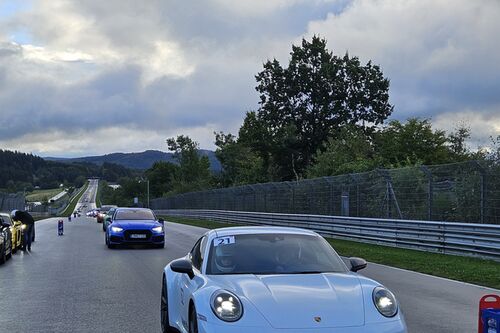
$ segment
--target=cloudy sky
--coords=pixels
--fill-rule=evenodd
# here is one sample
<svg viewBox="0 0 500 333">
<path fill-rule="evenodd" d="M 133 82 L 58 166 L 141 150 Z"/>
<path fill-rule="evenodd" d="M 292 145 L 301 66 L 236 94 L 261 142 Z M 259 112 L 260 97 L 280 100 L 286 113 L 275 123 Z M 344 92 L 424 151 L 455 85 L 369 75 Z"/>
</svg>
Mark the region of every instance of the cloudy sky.
<svg viewBox="0 0 500 333">
<path fill-rule="evenodd" d="M 391 100 L 395 107 L 393 118 L 403 120 L 409 117 L 430 117 L 438 128 L 451 130 L 459 123 L 467 123 L 473 131 L 472 146 L 488 144 L 488 136 L 500 134 L 500 0 L 311 0 L 105 0 L 0 0 L 0 148 L 31 152 L 44 156 L 75 156 L 154 149 L 166 150 L 165 138 L 184 133 L 197 140 L 203 148 L 213 149 L 213 131 L 237 132 L 246 111 L 258 108 L 254 76 L 262 67 L 263 61 L 275 57 L 285 64 L 292 44 L 316 34 L 326 38 L 330 48 L 337 54 L 349 53 L 379 64 L 391 81 Z"/>
</svg>

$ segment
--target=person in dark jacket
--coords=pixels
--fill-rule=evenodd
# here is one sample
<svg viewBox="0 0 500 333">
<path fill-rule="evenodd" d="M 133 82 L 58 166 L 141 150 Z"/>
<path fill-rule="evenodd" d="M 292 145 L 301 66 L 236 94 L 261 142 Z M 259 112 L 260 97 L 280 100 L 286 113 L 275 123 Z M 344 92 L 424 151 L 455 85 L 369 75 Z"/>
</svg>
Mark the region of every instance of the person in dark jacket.
<svg viewBox="0 0 500 333">
<path fill-rule="evenodd" d="M 26 229 L 24 229 L 24 236 L 23 245 L 22 249 L 25 250 L 31 251 L 31 244 L 33 239 L 34 229 L 34 225 L 35 221 L 31 215 L 28 212 L 19 210 L 16 210 L 11 212 L 11 218 L 15 221 L 19 221 L 23 224 L 26 225 Z"/>
</svg>

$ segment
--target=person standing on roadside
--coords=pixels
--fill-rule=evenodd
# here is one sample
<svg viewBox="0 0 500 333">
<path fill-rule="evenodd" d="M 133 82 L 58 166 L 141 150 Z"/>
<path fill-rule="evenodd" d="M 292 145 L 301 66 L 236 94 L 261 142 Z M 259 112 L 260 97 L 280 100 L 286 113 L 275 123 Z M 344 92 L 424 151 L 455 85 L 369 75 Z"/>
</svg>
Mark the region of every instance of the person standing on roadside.
<svg viewBox="0 0 500 333">
<path fill-rule="evenodd" d="M 20 221 L 23 225 L 27 225 L 26 226 L 23 233 L 24 237 L 22 251 L 26 250 L 31 251 L 31 244 L 33 239 L 34 229 L 34 224 L 35 222 L 33 217 L 28 212 L 19 210 L 15 210 L 11 212 L 11 216 L 12 220 L 16 221 Z"/>
</svg>

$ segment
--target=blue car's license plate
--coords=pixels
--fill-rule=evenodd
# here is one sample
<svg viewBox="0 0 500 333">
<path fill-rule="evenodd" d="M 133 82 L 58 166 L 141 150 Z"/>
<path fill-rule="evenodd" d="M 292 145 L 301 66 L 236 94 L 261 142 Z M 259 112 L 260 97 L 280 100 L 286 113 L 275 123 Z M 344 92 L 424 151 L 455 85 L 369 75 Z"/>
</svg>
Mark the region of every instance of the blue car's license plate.
<svg viewBox="0 0 500 333">
<path fill-rule="evenodd" d="M 137 239 L 145 239 L 146 237 L 146 235 L 144 234 L 132 234 L 131 233 L 130 238 Z"/>
</svg>

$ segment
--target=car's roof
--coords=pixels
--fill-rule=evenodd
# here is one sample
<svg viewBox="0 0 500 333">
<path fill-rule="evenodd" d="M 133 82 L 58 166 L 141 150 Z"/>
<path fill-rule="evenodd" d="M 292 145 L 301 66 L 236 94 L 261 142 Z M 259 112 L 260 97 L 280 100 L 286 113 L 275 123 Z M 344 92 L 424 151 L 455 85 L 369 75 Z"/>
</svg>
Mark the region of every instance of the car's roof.
<svg viewBox="0 0 500 333">
<path fill-rule="evenodd" d="M 213 231 L 216 235 L 216 237 L 220 237 L 232 235 L 253 234 L 262 234 L 266 233 L 281 234 L 297 234 L 306 235 L 317 236 L 318 234 L 310 230 L 288 227 L 264 226 L 243 226 L 241 227 L 231 227 L 215 229 Z"/>
<path fill-rule="evenodd" d="M 140 210 L 144 210 L 151 211 L 151 209 L 147 208 L 131 207 L 117 207 L 117 210 L 121 210 L 119 211 L 125 210 L 123 211 L 127 210 L 134 211 Z"/>
</svg>

